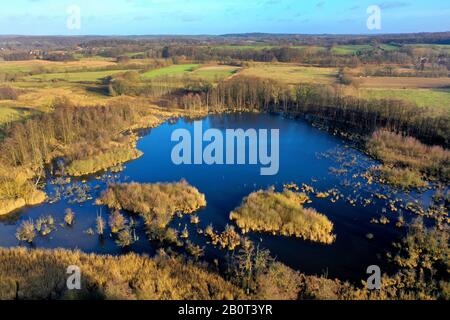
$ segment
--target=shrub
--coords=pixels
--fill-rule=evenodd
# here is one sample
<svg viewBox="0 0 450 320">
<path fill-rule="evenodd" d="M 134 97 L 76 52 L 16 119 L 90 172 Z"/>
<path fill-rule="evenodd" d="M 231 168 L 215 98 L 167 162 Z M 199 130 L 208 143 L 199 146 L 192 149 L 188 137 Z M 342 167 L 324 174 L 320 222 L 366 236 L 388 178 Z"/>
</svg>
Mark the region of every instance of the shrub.
<svg viewBox="0 0 450 320">
<path fill-rule="evenodd" d="M 98 235 L 102 236 L 104 233 L 105 226 L 105 222 L 102 216 L 100 215 L 99 214 L 96 218 L 96 230 Z"/>
<path fill-rule="evenodd" d="M 33 242 L 36 235 L 33 221 L 31 219 L 28 221 L 23 221 L 22 223 L 17 230 L 16 234 L 16 238 L 20 241 L 25 241 L 29 243 Z"/>
<path fill-rule="evenodd" d="M 117 245 L 123 248 L 130 246 L 134 241 L 129 228 L 126 227 L 120 231 L 119 231 L 117 236 L 116 243 Z"/>
<path fill-rule="evenodd" d="M 64 220 L 65 222 L 68 226 L 72 226 L 74 222 L 75 216 L 74 212 L 69 208 L 68 207 L 65 211 L 65 215 Z"/>
<path fill-rule="evenodd" d="M 109 219 L 109 224 L 112 233 L 117 233 L 124 229 L 126 226 L 126 220 L 124 216 L 117 210 L 114 210 L 110 216 Z"/>
</svg>

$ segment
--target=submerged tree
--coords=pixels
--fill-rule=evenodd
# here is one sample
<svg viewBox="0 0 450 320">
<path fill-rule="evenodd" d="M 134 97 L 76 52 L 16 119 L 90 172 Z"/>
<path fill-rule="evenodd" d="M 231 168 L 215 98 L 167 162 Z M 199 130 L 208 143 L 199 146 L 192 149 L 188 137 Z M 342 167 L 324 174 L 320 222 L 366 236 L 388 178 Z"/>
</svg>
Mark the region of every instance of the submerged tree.
<svg viewBox="0 0 450 320">
<path fill-rule="evenodd" d="M 130 230 L 128 227 L 126 227 L 119 232 L 117 236 L 116 243 L 119 246 L 123 248 L 127 247 L 134 243 L 134 240 Z"/>
<path fill-rule="evenodd" d="M 117 233 L 122 230 L 126 227 L 126 220 L 124 216 L 117 210 L 114 210 L 112 214 L 110 215 L 109 220 L 109 224 L 112 233 Z"/>
<path fill-rule="evenodd" d="M 75 216 L 74 212 L 69 208 L 68 207 L 65 211 L 66 214 L 65 215 L 64 220 L 68 226 L 72 226 L 74 222 Z"/>
<path fill-rule="evenodd" d="M 101 215 L 97 215 L 96 220 L 96 230 L 98 235 L 103 236 L 105 227 L 105 222 L 102 216 Z"/>
<path fill-rule="evenodd" d="M 20 241 L 25 241 L 29 243 L 33 242 L 36 235 L 35 231 L 35 227 L 33 222 L 30 218 L 30 220 L 22 222 L 22 223 L 17 230 L 16 234 L 16 238 Z"/>
</svg>

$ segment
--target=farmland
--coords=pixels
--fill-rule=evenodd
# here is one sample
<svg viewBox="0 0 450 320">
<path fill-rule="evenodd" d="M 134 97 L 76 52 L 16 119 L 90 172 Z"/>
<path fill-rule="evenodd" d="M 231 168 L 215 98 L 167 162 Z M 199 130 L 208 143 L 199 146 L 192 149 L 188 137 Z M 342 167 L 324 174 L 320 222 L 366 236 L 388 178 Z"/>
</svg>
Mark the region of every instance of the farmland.
<svg viewBox="0 0 450 320">
<path fill-rule="evenodd" d="M 26 80 L 37 81 L 54 81 L 81 82 L 96 82 L 108 76 L 128 71 L 130 70 L 109 70 L 105 71 L 95 71 L 75 72 L 55 73 L 41 74 L 27 77 Z"/>
<path fill-rule="evenodd" d="M 337 69 L 333 68 L 304 67 L 293 64 L 262 64 L 258 63 L 247 68 L 240 72 L 241 75 L 272 79 L 288 84 L 310 83 L 325 84 L 330 84 L 336 82 Z"/>
<path fill-rule="evenodd" d="M 199 65 L 197 64 L 181 64 L 179 65 L 174 65 L 150 71 L 142 74 L 142 78 L 145 80 L 147 79 L 151 79 L 166 76 L 179 76 L 184 75 L 184 74 L 193 72 L 195 69 L 199 67 Z"/>
<path fill-rule="evenodd" d="M 416 89 L 408 88 L 410 89 L 392 88 L 373 88 L 369 89 L 361 89 L 361 93 L 362 97 L 370 99 L 381 99 L 392 98 L 404 100 L 412 102 L 422 107 L 433 107 L 440 111 L 450 112 L 450 89 L 441 88 L 443 89 Z"/>
</svg>

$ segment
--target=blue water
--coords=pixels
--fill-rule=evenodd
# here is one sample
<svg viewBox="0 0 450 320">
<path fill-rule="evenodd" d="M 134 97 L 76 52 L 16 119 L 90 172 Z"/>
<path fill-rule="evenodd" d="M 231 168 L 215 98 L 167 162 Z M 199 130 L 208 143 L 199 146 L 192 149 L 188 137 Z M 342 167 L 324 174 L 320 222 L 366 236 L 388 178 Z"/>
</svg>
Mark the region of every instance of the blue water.
<svg viewBox="0 0 450 320">
<path fill-rule="evenodd" d="M 203 129 L 214 128 L 221 130 L 237 128 L 280 129 L 280 169 L 276 176 L 260 176 L 260 165 L 174 165 L 171 160 L 171 152 L 175 143 L 169 140 L 174 129 L 184 128 L 193 133 L 193 122 L 181 119 L 172 124 L 168 122 L 144 133 L 138 144 L 138 149 L 144 152 L 144 156 L 127 164 L 124 171 L 116 175 L 109 172 L 85 177 L 85 184 L 79 180 L 79 185 L 90 187 L 88 193 L 93 199 L 81 204 L 70 203 L 71 197 L 62 196 L 60 201 L 24 209 L 0 219 L 0 246 L 7 247 L 27 244 L 19 243 L 15 237 L 16 228 L 24 220 L 30 219 L 36 220 L 40 215 L 52 214 L 57 222 L 57 230 L 46 237 L 37 237 L 33 247 L 78 249 L 88 252 L 118 254 L 129 251 L 152 254 L 160 247 L 160 243 L 150 242 L 144 233 L 142 221 L 136 219 L 138 225 L 136 230 L 139 240 L 126 250 L 118 247 L 110 236 L 103 238 L 85 233 L 88 228 L 95 229 L 95 218 L 99 213 L 107 220 L 109 212 L 107 208 L 94 205 L 94 201 L 106 187 L 108 181 L 135 182 L 172 182 L 185 179 L 206 195 L 207 207 L 198 212 L 201 221 L 198 227 L 203 228 L 212 223 L 216 231 L 222 231 L 227 224 L 233 224 L 229 219 L 229 213 L 240 204 L 243 198 L 253 191 L 274 186 L 281 191 L 284 183 L 295 182 L 299 185 L 306 183 L 321 191 L 337 188 L 345 197 L 333 204 L 329 199 L 318 199 L 311 195 L 311 206 L 328 217 L 334 224 L 337 240 L 331 245 L 322 245 L 294 238 L 251 233 L 249 237 L 263 248 L 268 248 L 277 259 L 302 272 L 357 281 L 365 277 L 366 268 L 373 263 L 381 266 L 383 271 L 388 270 L 385 260 L 386 251 L 392 249 L 391 243 L 401 235 L 401 231 L 394 226 L 398 213 L 385 212 L 386 200 L 374 199 L 374 204 L 363 206 L 363 198 L 372 198 L 374 192 L 388 193 L 392 197 L 402 196 L 413 197 L 413 195 L 397 195 L 386 187 L 375 184 L 368 185 L 362 178 L 354 178 L 354 174 L 361 173 L 376 163 L 341 140 L 302 121 L 283 118 L 279 115 L 244 113 L 246 114 L 214 115 L 203 119 Z M 171 225 L 181 230 L 188 226 L 191 241 L 205 247 L 205 258 L 211 260 L 215 258 L 223 259 L 225 252 L 207 243 L 207 239 L 196 232 L 197 226 L 191 225 L 188 217 L 175 219 Z M 63 226 L 64 210 L 70 207 L 76 213 L 76 221 L 73 227 Z M 392 220 L 389 225 L 376 225 L 370 223 L 371 218 L 379 218 L 382 213 Z M 58 186 L 51 184 L 50 180 L 45 189 L 50 196 L 55 195 Z M 337 174 L 330 171 L 330 167 L 347 169 L 347 173 Z M 355 207 L 345 200 L 349 196 L 357 201 Z M 375 237 L 370 240 L 365 236 L 371 232 Z M 405 218 L 410 218 L 405 211 Z"/>
</svg>

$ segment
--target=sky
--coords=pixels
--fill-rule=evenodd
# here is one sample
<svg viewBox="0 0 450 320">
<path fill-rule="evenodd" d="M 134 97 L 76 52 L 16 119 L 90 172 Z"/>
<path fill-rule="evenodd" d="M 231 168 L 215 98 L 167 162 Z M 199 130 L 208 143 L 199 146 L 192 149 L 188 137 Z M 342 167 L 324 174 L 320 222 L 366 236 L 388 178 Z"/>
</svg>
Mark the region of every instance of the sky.
<svg viewBox="0 0 450 320">
<path fill-rule="evenodd" d="M 41 35 L 143 35 L 166 34 L 186 35 L 243 33 L 250 32 L 313 34 L 334 34 L 427 32 L 450 31 L 450 0 L 444 0 L 357 0 L 12 0 L 0 0 L 0 34 Z M 367 21 L 371 15 L 367 13 L 368 6 L 377 5 L 380 10 L 380 28 L 367 28 Z"/>
</svg>

